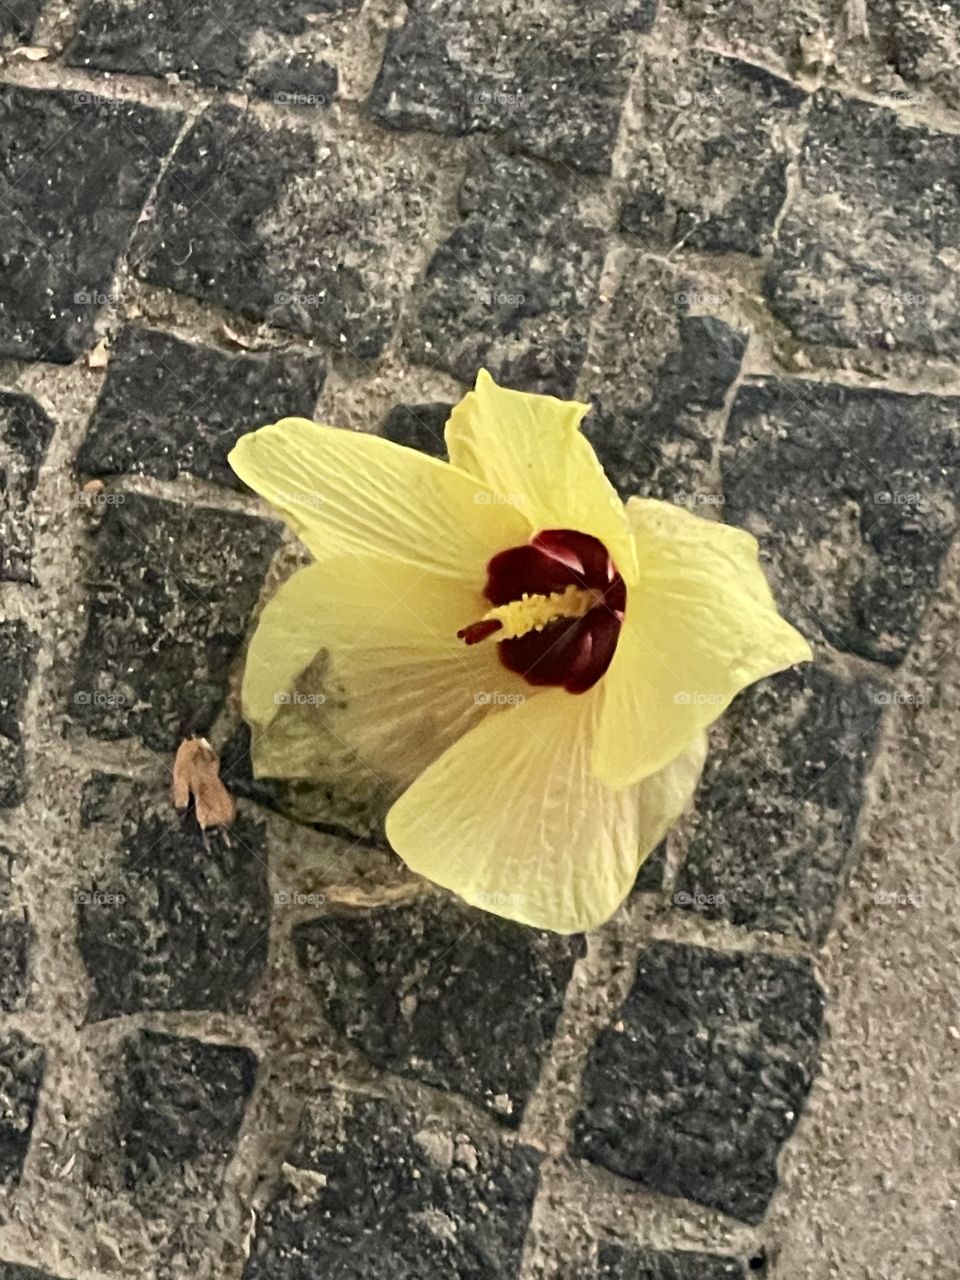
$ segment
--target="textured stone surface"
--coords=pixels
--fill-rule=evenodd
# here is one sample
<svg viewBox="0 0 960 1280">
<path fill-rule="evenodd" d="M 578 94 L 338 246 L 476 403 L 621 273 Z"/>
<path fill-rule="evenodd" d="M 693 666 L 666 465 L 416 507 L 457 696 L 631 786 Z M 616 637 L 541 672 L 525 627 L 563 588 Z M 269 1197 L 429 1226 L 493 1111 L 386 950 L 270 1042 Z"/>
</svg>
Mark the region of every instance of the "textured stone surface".
<svg viewBox="0 0 960 1280">
<path fill-rule="evenodd" d="M 879 40 L 889 63 L 907 84 L 919 90 L 931 90 L 955 109 L 960 102 L 960 70 L 956 53 L 960 36 L 960 6 L 953 0 L 932 4 L 927 0 L 889 0 L 877 6 L 877 14 L 871 14 L 871 30 Z"/>
<path fill-rule="evenodd" d="M 477 130 L 500 132 L 524 149 L 584 173 L 605 173 L 609 168 L 631 61 L 632 32 L 647 29 L 653 17 L 657 0 L 612 0 L 586 7 L 573 0 L 554 0 L 550 5 L 523 5 L 495 0 L 415 0 L 402 27 L 392 35 L 370 105 L 377 120 L 402 129 L 429 129 L 458 136 Z"/>
<path fill-rule="evenodd" d="M 264 126 L 232 106 L 220 103 L 203 114 L 180 145 L 160 185 L 154 218 L 143 227 L 134 251 L 145 279 L 296 331 L 365 359 L 379 355 L 394 329 L 415 246 L 435 197 L 437 173 L 417 167 L 417 160 L 395 139 L 384 137 L 375 152 L 341 127 L 319 137 L 304 127 Z"/>
<path fill-rule="evenodd" d="M 725 717 L 730 743 L 726 751 L 712 752 L 698 793 L 696 827 L 677 884 L 676 903 L 706 916 L 726 918 L 739 925 L 787 932 L 818 943 L 824 941 L 836 900 L 853 859 L 854 835 L 864 796 L 863 782 L 877 739 L 881 717 L 891 696 L 878 681 L 869 678 L 849 679 L 816 664 L 786 672 L 752 687 L 738 698 Z"/>
<path fill-rule="evenodd" d="M 398 405 L 392 409 L 380 427 L 380 433 L 387 439 L 407 447 L 415 448 L 435 457 L 446 459 L 447 453 L 444 438 L 444 427 L 453 407 L 450 403 L 428 403 L 411 405 Z"/>
<path fill-rule="evenodd" d="M 517 1280 L 523 1240 L 537 1183 L 538 1153 L 526 1146 L 503 1146 L 482 1135 L 455 1130 L 438 1120 L 406 1113 L 399 1105 L 373 1096 L 326 1094 L 308 1105 L 284 1167 L 288 1181 L 261 1215 L 243 1280 L 301 1280 L 322 1271 L 341 1280 L 501 1280 Z"/>
<path fill-rule="evenodd" d="M 7 1012 L 19 1011 L 25 1007 L 29 988 L 29 951 L 31 939 L 31 933 L 25 911 L 6 911 L 0 919 L 0 1010 Z"/>
<path fill-rule="evenodd" d="M 94 0 L 85 11 L 68 56 L 71 64 L 107 70 L 159 75 L 173 73 L 202 83 L 225 87 L 260 87 L 266 64 L 279 87 L 289 93 L 316 94 L 317 81 L 304 78 L 304 59 L 310 56 L 293 51 L 291 38 L 308 32 L 307 15 L 317 13 L 333 14 L 358 8 L 361 0 L 234 0 L 226 12 L 180 0 Z M 280 53 L 267 57 L 261 50 L 265 39 L 280 37 Z M 288 71 L 289 83 L 285 83 L 284 68 Z M 307 89 L 301 87 L 305 82 L 315 87 Z"/>
<path fill-rule="evenodd" d="M 112 280 L 117 260 L 124 251 L 166 153 L 174 142 L 182 120 L 179 113 L 88 93 L 39 91 L 0 85 L 0 264 L 0 355 L 68 362 L 92 343 L 93 326 L 99 311 L 111 301 Z M 56 199 L 51 198 L 52 175 L 56 175 Z"/>
<path fill-rule="evenodd" d="M 120 835 L 116 849 L 101 856 L 102 871 L 93 882 L 76 886 L 79 949 L 93 985 L 86 1018 L 91 1021 L 154 1009 L 239 1011 L 245 1008 L 266 964 L 269 923 L 265 839 L 262 824 L 242 813 L 228 833 L 210 831 L 204 836 L 190 814 L 180 818 L 171 808 L 166 794 L 152 795 L 139 784 L 113 775 L 95 774 L 85 784 L 80 818 L 88 840 L 99 853 Z"/>
<path fill-rule="evenodd" d="M 613 1245 L 605 1245 L 600 1248 L 597 1275 L 599 1280 L 745 1280 L 745 1272 L 737 1259 L 695 1251 L 636 1249 Z"/>
<path fill-rule="evenodd" d="M 6 0 L 0 11 L 0 39 L 12 43 L 29 42 L 42 6 L 42 0 Z"/>
<path fill-rule="evenodd" d="M 37 483 L 40 467 L 54 430 L 54 423 L 33 398 L 13 393 L 0 392 L 0 580 L 33 582 L 31 569 L 34 529 L 30 511 L 30 498 Z"/>
<path fill-rule="evenodd" d="M 688 19 L 691 37 L 708 45 L 741 48 L 759 57 L 758 62 L 785 66 L 792 71 L 816 71 L 831 61 L 831 37 L 837 13 L 828 0 L 800 0 L 786 7 L 777 0 L 664 0 L 665 5 Z"/>
<path fill-rule="evenodd" d="M 11 1185 L 19 1181 L 29 1144 L 45 1063 L 45 1053 L 41 1046 L 15 1031 L 4 1031 L 0 1036 L 0 1184 Z"/>
<path fill-rule="evenodd" d="M 701 948 L 658 941 L 639 958 L 634 985 L 610 1028 L 603 1030 L 591 1050 L 583 1082 L 582 1105 L 574 1123 L 574 1151 L 659 1193 L 682 1196 L 748 1221 L 759 1221 L 777 1184 L 776 1160 L 781 1145 L 794 1129 L 816 1068 L 824 999 L 807 962 L 759 954 L 721 953 Z"/>
<path fill-rule="evenodd" d="M 814 382 L 769 380 L 740 388 L 733 406 L 722 457 L 727 521 L 754 529 L 786 588 L 782 602 L 790 618 L 813 636 L 820 632 L 835 645 L 893 666 L 902 660 L 935 589 L 943 558 L 958 524 L 960 496 L 960 398 L 897 394 Z"/>
<path fill-rule="evenodd" d="M 344 909 L 298 927 L 294 934 L 300 962 L 330 1021 L 378 1065 L 469 1096 L 514 1126 L 518 1125 L 553 1035 L 575 959 L 583 952 L 583 941 L 536 931 L 463 907 L 444 898 L 378 912 Z"/>
<path fill-rule="evenodd" d="M 155 330 L 127 327 L 113 343 L 107 377 L 75 465 L 80 473 L 95 476 L 132 472 L 172 479 L 182 472 L 221 483 L 241 487 L 225 459 L 238 436 L 286 416 L 310 417 L 323 384 L 324 368 L 319 360 L 281 352 L 238 355 L 180 340 Z"/>
<path fill-rule="evenodd" d="M 26 789 L 24 770 L 25 761 L 21 720 L 23 708 L 33 674 L 38 641 L 34 634 L 21 621 L 0 621 L 0 809 L 15 807 L 23 801 Z"/>
<path fill-rule="evenodd" d="M 256 1076 L 257 1060 L 250 1050 L 142 1030 L 126 1037 L 106 1073 L 111 1089 L 111 1106 L 97 1126 L 93 1157 L 90 1162 L 90 1182 L 126 1192 L 147 1212 L 156 1211 L 164 1202 L 185 1194 L 195 1196 L 218 1184 L 232 1150 Z"/>
<path fill-rule="evenodd" d="M 484 151 L 470 167 L 458 199 L 462 222 L 434 254 L 427 268 L 412 345 L 419 357 L 472 385 L 478 367 L 487 366 L 496 378 L 525 389 L 570 395 L 584 357 L 602 258 L 601 233 L 582 216 L 568 186 L 539 164 Z"/>
<path fill-rule="evenodd" d="M 650 246 L 672 246 L 680 241 L 689 247 L 760 254 L 764 249 L 786 195 L 789 128 L 806 96 L 792 84 L 758 67 L 732 58 L 695 50 L 688 55 L 645 56 L 640 81 L 640 112 L 627 153 L 627 193 L 619 216 L 622 227 Z"/>
<path fill-rule="evenodd" d="M 90 592 L 87 629 L 75 667 L 76 673 L 70 708 L 72 719 L 96 737 L 115 738 L 138 734 L 156 750 L 173 750 L 183 735 L 207 729 L 226 695 L 230 666 L 241 647 L 248 616 L 259 595 L 266 569 L 279 541 L 280 528 L 272 522 L 198 506 L 183 506 L 130 493 L 115 495 L 96 537 L 96 563 Z"/>
<path fill-rule="evenodd" d="M 766 279 L 770 306 L 799 338 L 816 343 L 915 350 L 935 354 L 960 352 L 960 274 L 952 251 L 960 209 L 960 137 L 901 122 L 892 110 L 826 93 L 817 96 L 799 162 L 799 189 L 780 228 L 774 262 Z"/>
<path fill-rule="evenodd" d="M 0 1280 L 58 1280 L 58 1278 L 46 1271 L 31 1267 L 23 1266 L 10 1262 L 0 1261 Z"/>
</svg>

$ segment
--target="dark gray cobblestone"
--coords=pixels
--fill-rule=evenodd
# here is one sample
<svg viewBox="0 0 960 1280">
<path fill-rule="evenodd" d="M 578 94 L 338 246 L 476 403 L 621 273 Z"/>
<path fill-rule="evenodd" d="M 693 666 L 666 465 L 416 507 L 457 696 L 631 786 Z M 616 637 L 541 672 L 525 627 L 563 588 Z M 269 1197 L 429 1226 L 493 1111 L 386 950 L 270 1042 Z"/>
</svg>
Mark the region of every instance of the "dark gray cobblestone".
<svg viewBox="0 0 960 1280">
<path fill-rule="evenodd" d="M 583 951 L 582 938 L 569 939 L 527 928 L 441 900 L 377 911 L 341 910 L 299 926 L 295 932 L 297 953 L 306 978 L 332 1024 L 380 1066 L 465 1094 L 514 1127 L 518 1126 L 551 1042 L 575 960 Z"/>
<path fill-rule="evenodd" d="M 0 12 L 0 39 L 5 44 L 25 43 L 29 41 L 42 8 L 42 0 L 6 0 Z"/>
<path fill-rule="evenodd" d="M 0 238 L 4 248 L 3 270 L 0 274 L 0 355 L 68 363 L 89 346 L 98 313 L 112 301 L 112 280 L 118 258 L 123 253 L 167 151 L 171 148 L 183 120 L 179 112 L 78 92 L 50 92 L 0 85 Z M 51 200 L 50 183 L 56 175 L 56 198 Z"/>
<path fill-rule="evenodd" d="M 76 462 L 79 473 L 97 477 L 132 472 L 173 480 L 181 472 L 238 488 L 240 484 L 225 458 L 238 436 L 286 416 L 311 417 L 325 377 L 321 360 L 283 352 L 236 354 L 179 340 L 159 331 L 132 327 L 123 330 L 112 347 L 106 380 Z"/>
<path fill-rule="evenodd" d="M 914 350 L 932 354 L 960 354 L 960 276 L 951 255 L 960 208 L 960 137 L 905 123 L 890 109 L 823 93 L 815 99 L 799 163 L 799 190 L 782 224 L 767 285 L 771 307 L 799 338 L 816 343 Z"/>
<path fill-rule="evenodd" d="M 142 228 L 133 254 L 147 280 L 298 332 L 366 360 L 378 356 L 394 332 L 404 280 L 402 268 L 387 261 L 392 248 L 405 257 L 423 229 L 435 195 L 436 175 L 417 164 L 401 145 L 383 145 L 375 156 L 340 124 L 319 136 L 304 127 L 266 126 L 234 107 L 219 103 L 204 113 L 177 150 L 161 184 L 153 219 Z"/>
<path fill-rule="evenodd" d="M 267 566 L 279 542 L 279 525 L 246 516 L 194 505 L 184 506 L 131 493 L 115 492 L 95 538 L 95 565 L 91 575 L 87 629 L 75 665 L 76 673 L 68 711 L 71 720 L 94 736 L 110 739 L 138 735 L 153 749 L 172 751 L 185 734 L 206 731 L 226 697 L 230 665 L 240 652 L 249 614 L 258 597 Z"/>
<path fill-rule="evenodd" d="M 269 97 L 279 93 L 304 94 L 317 99 L 313 106 L 329 104 L 336 81 L 330 82 L 331 68 L 308 53 L 290 52 L 290 39 L 308 32 L 308 15 L 319 13 L 332 15 L 359 8 L 360 0 L 272 0 L 268 3 L 234 2 L 224 14 L 206 5 L 196 6 L 180 0 L 136 0 L 132 4 L 117 0 L 94 0 L 83 13 L 78 33 L 68 52 L 68 61 L 74 65 L 144 75 L 175 74 L 204 84 L 237 88 L 251 87 Z M 257 46 L 270 37 L 289 37 L 281 42 L 284 54 L 258 55 Z"/>
<path fill-rule="evenodd" d="M 582 1106 L 575 1119 L 573 1151 L 657 1192 L 683 1196 L 751 1222 L 760 1220 L 777 1185 L 777 1158 L 781 1145 L 792 1132 L 816 1071 L 824 998 L 807 962 L 758 954 L 726 953 L 658 941 L 641 956 L 632 990 L 611 1027 L 603 1031 L 592 1048 L 584 1077 Z"/>
<path fill-rule="evenodd" d="M 93 987 L 86 1016 L 91 1021 L 150 1010 L 197 1010 L 236 1011 L 245 1009 L 266 965 L 269 923 L 264 832 L 262 824 L 242 813 L 229 832 L 201 832 L 191 814 L 180 817 L 171 810 L 168 800 L 123 777 L 99 774 L 89 779 L 83 791 L 81 821 L 91 847 L 89 862 L 101 868 L 94 882 L 77 885 L 78 946 Z"/>
<path fill-rule="evenodd" d="M 627 194 L 620 212 L 620 224 L 648 247 L 668 248 L 679 242 L 696 248 L 760 254 L 766 246 L 786 194 L 789 128 L 806 96 L 798 87 L 747 62 L 695 50 L 688 56 L 644 57 L 640 79 L 641 115 L 628 156 Z"/>
<path fill-rule="evenodd" d="M 585 355 L 590 321 L 603 258 L 600 230 L 583 219 L 568 186 L 543 166 L 487 149 L 479 152 L 460 191 L 459 204 L 462 222 L 430 259 L 421 293 L 413 345 L 415 355 L 471 384 L 479 366 L 488 367 L 494 377 L 523 389 L 570 395 Z"/>
<path fill-rule="evenodd" d="M 19 1181 L 29 1145 L 45 1064 L 45 1051 L 41 1046 L 16 1031 L 3 1031 L 0 1035 L 0 1184 L 9 1185 Z"/>
<path fill-rule="evenodd" d="M 839 648 L 894 667 L 902 661 L 936 587 L 943 559 L 960 520 L 960 398 L 908 395 L 808 381 L 770 379 L 740 388 L 732 408 L 722 456 L 726 520 L 753 528 L 783 581 L 791 585 L 792 619 L 811 635 L 821 634 Z"/>
<path fill-rule="evenodd" d="M 36 654 L 39 644 L 38 637 L 21 621 L 0 621 L 0 810 L 21 804 L 26 794 L 25 761 L 21 719 L 23 707 L 34 671 Z"/>
<path fill-rule="evenodd" d="M 31 569 L 34 528 L 30 500 L 38 480 L 39 470 L 55 428 L 51 419 L 31 397 L 0 391 L 0 473 L 4 489 L 3 502 L 0 508 L 0 581 L 34 582 Z"/>
<path fill-rule="evenodd" d="M 523 1240 L 537 1184 L 539 1154 L 528 1146 L 502 1144 L 427 1115 L 417 1115 L 384 1098 L 334 1092 L 317 1098 L 307 1106 L 284 1166 L 285 1182 L 260 1218 L 244 1280 L 305 1280 L 321 1266 L 340 1280 L 445 1280 L 454 1275 L 467 1280 L 517 1280 Z"/>
<path fill-rule="evenodd" d="M 444 428 L 453 406 L 448 403 L 428 403 L 411 405 L 398 405 L 392 409 L 381 425 L 380 432 L 385 438 L 403 446 L 415 448 L 432 456 L 446 459 L 447 453 L 444 438 Z"/>
<path fill-rule="evenodd" d="M 649 28 L 657 0 L 603 0 L 589 7 L 566 0 L 543 6 L 485 0 L 479 5 L 461 0 L 415 0 L 401 29 L 391 36 L 371 101 L 372 112 L 380 122 L 401 129 L 427 129 L 456 136 L 476 131 L 496 131 L 531 153 L 584 173 L 608 172 L 632 59 L 633 33 Z"/>
<path fill-rule="evenodd" d="M 753 928 L 787 932 L 816 943 L 824 942 L 838 895 L 854 858 L 854 838 L 864 795 L 864 781 L 877 740 L 881 718 L 893 695 L 877 679 L 848 679 L 815 665 L 782 673 L 746 691 L 734 703 L 727 716 L 729 747 L 711 754 L 699 792 L 696 825 L 677 885 L 679 906 Z"/>
</svg>

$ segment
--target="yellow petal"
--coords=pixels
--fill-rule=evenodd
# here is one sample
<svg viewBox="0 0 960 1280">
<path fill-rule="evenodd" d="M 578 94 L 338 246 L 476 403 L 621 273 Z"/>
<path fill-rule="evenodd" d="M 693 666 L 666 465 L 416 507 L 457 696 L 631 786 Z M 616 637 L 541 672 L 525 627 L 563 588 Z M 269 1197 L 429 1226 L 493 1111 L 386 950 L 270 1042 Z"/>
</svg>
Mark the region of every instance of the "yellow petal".
<svg viewBox="0 0 960 1280">
<path fill-rule="evenodd" d="M 486 603 L 476 588 L 371 556 L 354 555 L 318 563 L 300 570 L 284 583 L 264 609 L 248 649 L 242 688 L 243 717 L 255 728 L 254 757 L 258 775 L 334 780 L 344 751 L 331 751 L 329 735 L 376 773 L 385 786 L 399 789 L 492 708 L 528 692 L 528 685 L 500 665 L 494 645 L 463 646 L 455 632 L 481 613 Z"/>
<path fill-rule="evenodd" d="M 375 436 L 289 418 L 241 437 L 228 458 L 238 476 L 278 509 L 318 560 L 346 552 L 373 553 L 442 576 L 484 580 L 486 562 L 497 552 L 527 540 L 533 531 L 519 510 L 499 501 L 481 481 L 443 462 Z"/>
<path fill-rule="evenodd" d="M 658 771 L 719 716 L 738 692 L 755 681 L 813 656 L 808 642 L 778 614 L 758 561 L 756 542 L 749 534 L 693 515 L 666 502 L 631 499 L 627 507 L 637 539 L 638 578 L 629 590 L 626 615 L 614 659 L 601 684 L 603 703 L 593 754 L 593 771 L 612 787 L 626 787 Z"/>
<path fill-rule="evenodd" d="M 522 923 L 567 934 L 596 927 L 610 917 L 629 891 L 642 860 L 680 813 L 697 783 L 705 748 L 701 739 L 694 743 L 688 754 L 643 787 L 615 791 L 591 775 L 589 768 L 590 741 L 599 700 L 593 692 L 577 697 L 552 689 L 516 708 L 488 716 L 425 771 L 393 806 L 387 817 L 387 835 L 393 847 L 413 870 L 458 894 L 470 904 Z"/>
<path fill-rule="evenodd" d="M 500 388 L 485 370 L 479 372 L 474 390 L 455 406 L 444 432 L 451 463 L 482 481 L 523 514 L 536 531 L 552 528 L 567 528 L 590 534 L 602 540 L 625 580 L 629 582 L 635 568 L 633 541 L 623 505 L 578 426 L 589 407 L 585 404 Z"/>
</svg>

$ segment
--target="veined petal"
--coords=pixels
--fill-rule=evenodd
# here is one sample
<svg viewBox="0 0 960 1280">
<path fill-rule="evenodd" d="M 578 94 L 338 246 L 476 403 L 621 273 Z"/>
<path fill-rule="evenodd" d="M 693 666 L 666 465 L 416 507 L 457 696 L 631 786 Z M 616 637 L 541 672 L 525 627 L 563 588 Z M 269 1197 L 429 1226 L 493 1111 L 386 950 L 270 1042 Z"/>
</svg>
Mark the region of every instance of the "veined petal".
<svg viewBox="0 0 960 1280">
<path fill-rule="evenodd" d="M 455 633 L 482 610 L 485 602 L 478 589 L 398 563 L 356 554 L 309 565 L 288 579 L 264 608 L 247 653 L 242 690 L 243 717 L 254 727 L 254 758 L 257 775 L 317 779 L 325 775 L 324 758 L 348 748 L 389 787 L 400 788 L 492 708 L 526 692 L 527 685 L 500 665 L 494 646 L 465 647 Z M 342 750 L 331 754 L 330 736 Z"/>
<path fill-rule="evenodd" d="M 438 575 L 482 581 L 487 561 L 499 550 L 526 540 L 533 531 L 519 510 L 499 500 L 483 481 L 446 463 L 372 435 L 289 418 L 241 437 L 228 458 L 237 475 L 281 512 L 288 523 L 319 560 L 347 552 L 370 553 Z"/>
<path fill-rule="evenodd" d="M 631 498 L 627 508 L 637 538 L 638 577 L 630 592 L 616 654 L 602 682 L 603 701 L 591 764 L 598 777 L 613 787 L 626 787 L 659 771 L 724 711 L 734 696 L 750 683 L 813 656 L 808 642 L 779 614 L 760 567 L 755 540 L 747 532 L 697 517 L 668 503 Z"/>
<path fill-rule="evenodd" d="M 575 698 L 558 689 L 536 695 L 519 707 L 487 717 L 426 770 L 393 806 L 387 817 L 387 835 L 393 847 L 413 870 L 458 894 L 470 904 L 529 925 L 566 933 L 594 928 L 610 917 L 629 891 L 641 861 L 679 815 L 696 785 L 706 748 L 700 739 L 670 768 L 641 787 L 618 791 L 607 787 L 589 772 L 589 750 L 599 698 L 592 692 Z"/>
<path fill-rule="evenodd" d="M 499 387 L 486 370 L 480 371 L 475 388 L 456 405 L 446 426 L 445 436 L 451 463 L 485 483 L 521 512 L 536 531 L 547 529 L 573 529 L 601 539 L 628 584 L 635 570 L 634 546 L 624 508 L 579 426 L 589 405 Z"/>
</svg>

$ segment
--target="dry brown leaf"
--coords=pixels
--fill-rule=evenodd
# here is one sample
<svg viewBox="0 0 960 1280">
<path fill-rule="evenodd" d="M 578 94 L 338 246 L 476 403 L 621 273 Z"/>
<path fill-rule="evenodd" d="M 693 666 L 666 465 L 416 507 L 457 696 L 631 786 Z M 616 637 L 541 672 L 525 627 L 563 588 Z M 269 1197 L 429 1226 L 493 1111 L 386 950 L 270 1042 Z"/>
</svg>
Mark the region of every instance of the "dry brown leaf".
<svg viewBox="0 0 960 1280">
<path fill-rule="evenodd" d="M 51 53 L 50 49 L 37 46 L 22 46 L 12 50 L 12 56 L 17 57 L 21 57 L 33 62 L 44 60 L 50 57 Z"/>
<path fill-rule="evenodd" d="M 235 801 L 219 776 L 219 757 L 203 737 L 183 740 L 177 751 L 173 768 L 172 796 L 174 807 L 180 810 L 186 809 L 193 797 L 197 821 L 202 830 L 214 827 L 228 827 L 237 815 Z"/>
</svg>

